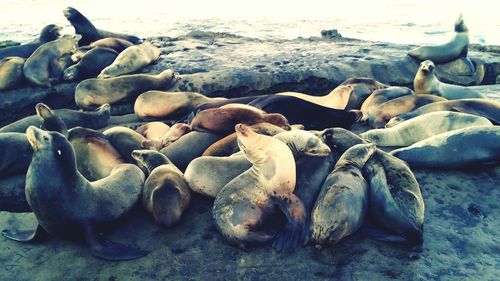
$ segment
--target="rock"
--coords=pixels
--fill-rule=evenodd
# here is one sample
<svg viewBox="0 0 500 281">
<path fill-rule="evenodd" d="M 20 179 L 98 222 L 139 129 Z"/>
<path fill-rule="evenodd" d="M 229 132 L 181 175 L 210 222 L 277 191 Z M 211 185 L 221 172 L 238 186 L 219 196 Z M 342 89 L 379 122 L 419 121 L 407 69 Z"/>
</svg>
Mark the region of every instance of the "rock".
<svg viewBox="0 0 500 281">
<path fill-rule="evenodd" d="M 436 65 L 436 75 L 439 79 L 442 82 L 461 85 L 467 86 L 478 85 L 483 81 L 485 74 L 485 67 L 484 62 L 479 59 L 472 59 L 472 60 L 467 57 L 461 57 L 455 60 L 444 64 L 440 64 Z"/>
<path fill-rule="evenodd" d="M 321 32 L 321 36 L 324 38 L 342 38 L 342 36 L 338 31 L 337 29 L 332 29 L 330 30 L 322 30 Z"/>
</svg>

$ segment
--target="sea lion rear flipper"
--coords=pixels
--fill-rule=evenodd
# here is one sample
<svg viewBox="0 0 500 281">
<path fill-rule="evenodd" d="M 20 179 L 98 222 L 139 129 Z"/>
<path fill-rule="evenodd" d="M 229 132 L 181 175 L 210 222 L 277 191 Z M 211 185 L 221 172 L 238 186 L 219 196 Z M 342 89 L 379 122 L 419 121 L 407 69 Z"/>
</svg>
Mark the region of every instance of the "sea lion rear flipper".
<svg viewBox="0 0 500 281">
<path fill-rule="evenodd" d="M 35 230 L 11 231 L 13 230 L 3 230 L 2 233 L 6 238 L 16 241 L 21 242 L 39 242 L 44 240 L 47 238 L 48 234 L 39 224 Z"/>
<path fill-rule="evenodd" d="M 277 234 L 273 241 L 273 247 L 279 251 L 284 250 L 291 250 L 297 247 L 301 242 L 305 245 L 309 239 L 309 229 L 306 222 L 307 218 L 304 205 L 297 196 L 290 192 L 289 193 L 271 196 L 272 203 L 280 209 L 287 218 L 287 222 L 281 232 Z"/>
<path fill-rule="evenodd" d="M 110 241 L 106 239 L 101 235 L 96 232 L 94 223 L 90 222 L 83 223 L 85 234 L 85 239 L 88 245 L 90 246 L 92 254 L 96 257 L 106 260 L 114 261 L 129 260 L 135 259 L 146 255 L 150 252 L 142 250 L 132 248 L 121 244 Z"/>
<path fill-rule="evenodd" d="M 420 239 L 410 240 L 399 234 L 389 230 L 379 227 L 375 225 L 368 219 L 367 219 L 361 229 L 361 232 L 367 237 L 374 240 L 386 242 L 399 244 L 406 245 L 415 245 L 420 244 L 423 242 L 420 237 Z"/>
</svg>

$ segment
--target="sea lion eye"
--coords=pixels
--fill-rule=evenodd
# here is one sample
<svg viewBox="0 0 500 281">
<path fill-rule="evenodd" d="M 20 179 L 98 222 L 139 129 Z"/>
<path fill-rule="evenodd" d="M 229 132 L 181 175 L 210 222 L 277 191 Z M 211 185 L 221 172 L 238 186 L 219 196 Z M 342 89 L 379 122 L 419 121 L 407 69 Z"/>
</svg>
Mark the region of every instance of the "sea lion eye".
<svg viewBox="0 0 500 281">
<path fill-rule="evenodd" d="M 46 142 L 47 141 L 50 139 L 46 136 L 43 136 L 43 138 Z"/>
<path fill-rule="evenodd" d="M 62 154 L 61 150 L 57 149 L 59 150 L 56 151 L 59 156 L 63 155 Z"/>
</svg>

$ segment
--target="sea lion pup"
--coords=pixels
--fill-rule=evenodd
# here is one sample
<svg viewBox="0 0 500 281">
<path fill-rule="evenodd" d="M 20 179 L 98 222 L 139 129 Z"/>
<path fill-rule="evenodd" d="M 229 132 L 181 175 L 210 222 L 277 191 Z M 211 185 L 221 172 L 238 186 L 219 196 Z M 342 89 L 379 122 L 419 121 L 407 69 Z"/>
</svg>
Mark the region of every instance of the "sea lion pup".
<svg viewBox="0 0 500 281">
<path fill-rule="evenodd" d="M 427 104 L 446 100 L 445 98 L 431 95 L 414 94 L 412 95 L 402 96 L 388 101 L 380 105 L 373 113 L 368 116 L 368 122 L 372 128 L 383 128 L 390 119 L 395 116 L 403 113 L 411 111 Z"/>
<path fill-rule="evenodd" d="M 1 234 L 10 239 L 22 242 L 29 242 L 39 240 L 47 233 L 53 236 L 64 239 L 74 239 L 83 235 L 94 256 L 108 260 L 126 260 L 145 256 L 147 252 L 130 248 L 107 240 L 101 237 L 97 228 L 101 224 L 105 224 L 118 219 L 131 210 L 139 199 L 144 181 L 144 175 L 140 169 L 133 165 L 127 164 L 122 164 L 116 167 L 109 176 L 99 181 L 89 182 L 77 171 L 75 153 L 71 145 L 62 134 L 55 132 L 47 132 L 31 126 L 27 130 L 26 134 L 29 142 L 33 149 L 33 158 L 26 176 L 26 198 L 38 221 L 38 226 L 36 230 L 28 231 L 18 231 L 4 230 Z"/>
<path fill-rule="evenodd" d="M 311 215 L 311 240 L 315 243 L 324 246 L 336 244 L 343 238 L 352 234 L 360 228 L 364 220 L 368 207 L 368 184 L 362 175 L 363 168 L 368 160 L 376 150 L 375 144 L 358 144 L 348 149 L 340 158 L 336 164 L 334 169 L 327 177 L 318 196 Z"/>
<path fill-rule="evenodd" d="M 398 149 L 391 151 L 391 154 L 407 162 L 411 167 L 418 168 L 462 169 L 500 162 L 500 126 L 482 126 L 465 128 L 439 134 L 415 143 L 408 147 Z"/>
<path fill-rule="evenodd" d="M 256 107 L 268 113 L 277 113 L 281 114 L 292 124 L 303 124 L 306 130 L 318 130 L 330 127 L 339 127 L 350 128 L 354 122 L 361 118 L 361 113 L 353 111 L 339 110 L 326 107 L 292 96 L 270 95 L 272 96 L 262 96 L 249 103 L 249 105 Z"/>
<path fill-rule="evenodd" d="M 370 94 L 363 103 L 360 109 L 363 115 L 362 119 L 359 121 L 366 122 L 371 114 L 372 116 L 375 110 L 383 103 L 388 101 L 399 97 L 413 94 L 414 92 L 410 89 L 406 87 L 388 87 L 388 88 L 377 90 Z"/>
<path fill-rule="evenodd" d="M 237 153 L 227 157 L 222 157 L 204 156 L 194 159 L 187 167 L 185 173 L 185 177 L 191 189 L 200 194 L 210 197 L 215 198 L 219 191 L 230 181 L 250 168 L 252 164 L 245 157 L 242 153 Z M 290 131 L 284 131 L 273 136 L 285 143 L 290 149 L 295 159 L 298 159 L 304 156 L 324 157 L 330 153 L 329 147 L 323 143 L 321 139 L 309 132 L 301 130 L 294 130 Z M 297 169 L 297 175 L 302 175 L 303 173 Z M 301 187 L 301 189 L 312 189 L 312 187 Z M 257 130 L 250 128 L 255 132 Z M 295 190 L 299 189 L 298 185 Z M 305 193 L 305 191 L 300 192 Z"/>
<path fill-rule="evenodd" d="M 160 152 L 169 158 L 171 162 L 181 170 L 185 170 L 189 163 L 194 159 L 202 155 L 203 153 L 210 145 L 224 137 L 226 135 L 217 133 L 192 131 L 184 135 L 174 142 L 167 146 L 161 149 Z"/>
<path fill-rule="evenodd" d="M 142 142 L 142 147 L 149 149 L 155 150 L 159 151 L 176 141 L 181 137 L 188 133 L 192 130 L 191 126 L 189 124 L 181 123 L 176 123 L 166 132 L 161 136 L 156 138 L 148 139 Z"/>
<path fill-rule="evenodd" d="M 142 42 L 142 40 L 135 36 L 125 34 L 121 34 L 103 30 L 97 28 L 83 15 L 77 10 L 71 7 L 68 7 L 62 11 L 64 15 L 73 26 L 76 34 L 82 35 L 82 38 L 79 43 L 80 46 L 89 45 L 93 42 L 103 38 L 110 37 L 118 38 L 127 40 L 134 44 L 138 44 Z"/>
<path fill-rule="evenodd" d="M 214 143 L 209 147 L 205 150 L 202 156 L 229 156 L 239 151 L 237 140 L 237 136 L 236 132 L 231 134 Z M 253 131 L 257 133 L 269 136 L 273 136 L 286 130 L 282 128 L 269 123 L 264 122 L 256 124 L 250 126 Z"/>
<path fill-rule="evenodd" d="M 8 47 L 0 49 L 0 60 L 9 57 L 14 56 L 24 58 L 29 58 L 37 48 L 46 43 L 58 39 L 60 36 L 60 32 L 63 28 L 53 24 L 49 24 L 43 28 L 40 34 L 39 38 L 29 43 L 16 46 Z"/>
<path fill-rule="evenodd" d="M 67 128 L 71 128 L 79 126 L 95 129 L 99 129 L 105 127 L 110 119 L 110 104 L 105 104 L 91 112 L 85 112 L 68 109 L 58 109 L 52 110 L 56 115 L 62 119 Z M 42 124 L 42 120 L 39 115 L 33 115 L 24 118 L 0 128 L 0 133 L 5 132 L 25 132 L 28 127 L 31 126 L 40 127 Z"/>
<path fill-rule="evenodd" d="M 135 72 L 154 62 L 158 60 L 161 54 L 159 49 L 155 46 L 148 42 L 146 42 L 139 45 L 134 45 L 129 47 L 120 53 L 116 58 L 112 64 L 104 68 L 98 76 L 98 78 L 109 78 L 131 73 Z"/>
<path fill-rule="evenodd" d="M 188 184 L 187 184 L 181 171 L 165 156 L 159 152 L 148 150 L 134 150 L 131 156 L 148 168 L 149 175 L 145 182 L 142 197 L 142 204 L 145 209 L 153 215 L 156 223 L 169 227 L 179 222 L 183 213 L 190 204 L 191 198 Z"/>
<path fill-rule="evenodd" d="M 47 87 L 51 87 L 53 83 L 58 81 L 60 73 L 56 73 L 51 69 L 58 65 L 58 59 L 65 54 L 69 53 L 76 49 L 76 45 L 81 36 L 82 35 L 63 35 L 61 38 L 44 44 L 38 48 L 26 61 L 23 67 L 24 75 L 28 82 L 35 86 Z M 55 69 L 60 70 L 57 66 Z"/>
<path fill-rule="evenodd" d="M 113 146 L 104 134 L 94 130 L 80 127 L 76 127 L 69 130 L 68 140 L 71 144 L 75 152 L 78 171 L 89 181 L 95 181 L 108 176 L 116 165 L 125 163 L 125 161 L 121 155 Z"/>
<path fill-rule="evenodd" d="M 421 107 L 412 111 L 400 114 L 390 119 L 386 126 L 387 127 L 392 127 L 400 123 L 418 116 L 437 111 L 451 111 L 471 114 L 487 118 L 488 119 L 495 124 L 500 124 L 500 102 L 488 99 L 463 99 L 461 100 L 455 100 L 435 102 Z"/>
<path fill-rule="evenodd" d="M 19 87 L 22 83 L 24 79 L 23 68 L 26 59 L 19 57 L 7 57 L 0 60 L 0 91 L 12 89 Z"/>
<path fill-rule="evenodd" d="M 366 98 L 375 91 L 381 89 L 388 88 L 389 86 L 374 79 L 365 77 L 353 77 L 347 79 L 342 83 L 338 86 L 345 86 L 349 85 L 353 87 L 353 92 L 349 95 L 349 99 L 345 108 L 347 110 L 355 109 L 359 109 Z"/>
<path fill-rule="evenodd" d="M 141 144 L 146 138 L 137 132 L 132 129 L 126 127 L 120 126 L 115 126 L 104 131 L 103 133 L 112 145 L 120 154 L 127 163 L 136 163 L 135 159 L 133 158 L 131 154 L 133 150 L 138 150 L 142 149 Z"/>
<path fill-rule="evenodd" d="M 134 45 L 129 41 L 124 39 L 109 37 L 105 38 L 103 38 L 93 42 L 90 45 L 91 48 L 108 48 L 112 49 L 118 53 L 120 53 L 127 48 Z"/>
<path fill-rule="evenodd" d="M 250 125 L 265 122 L 284 128 L 289 128 L 289 124 L 286 118 L 280 114 L 269 114 L 255 107 L 241 104 L 228 104 L 218 108 L 208 109 L 201 111 L 195 116 L 190 124 L 193 130 L 202 131 L 207 131 L 219 133 L 227 133 L 233 130 L 234 126 L 239 123 Z"/>
<path fill-rule="evenodd" d="M 224 98 L 210 98 L 195 92 L 172 92 L 156 91 L 148 91 L 139 95 L 134 104 L 134 113 L 140 117 L 172 118 L 181 117 L 194 110 L 200 105 L 210 103 L 227 100 Z"/>
<path fill-rule="evenodd" d="M 243 124 L 239 124 L 234 127 L 238 135 L 238 143 L 245 156 L 252 164 L 252 168 L 240 175 L 224 186 L 215 199 L 212 212 L 218 229 L 228 242 L 243 248 L 250 244 L 273 242 L 273 247 L 279 250 L 286 250 L 293 249 L 307 240 L 308 232 L 306 225 L 306 216 L 303 204 L 293 193 L 296 181 L 295 164 L 291 150 L 281 141 L 272 137 L 260 135 L 254 132 L 247 126 Z M 277 214 L 277 210 L 286 217 L 286 221 L 280 230 L 275 220 Z"/>
<path fill-rule="evenodd" d="M 475 98 L 484 98 L 484 96 L 476 91 L 466 87 L 462 86 L 443 83 L 438 80 L 434 73 L 434 69 L 435 67 L 433 61 L 427 60 L 421 63 L 419 68 L 415 76 L 414 81 L 414 88 L 416 94 L 428 94 L 440 96 L 450 100 L 454 99 Z"/>
<path fill-rule="evenodd" d="M 412 57 L 422 61 L 426 60 L 430 60 L 439 63 L 445 63 L 450 62 L 460 57 L 466 57 L 468 52 L 469 38 L 468 29 L 464 22 L 462 13 L 455 22 L 455 26 L 454 29 L 455 33 L 450 41 L 442 45 L 432 46 L 425 46 L 419 47 L 408 52 L 408 55 Z"/>
<path fill-rule="evenodd" d="M 64 75 L 63 77 L 65 81 L 80 81 L 88 78 L 92 78 L 97 76 L 103 69 L 113 63 L 113 62 L 119 54 L 112 49 L 99 47 L 90 50 L 83 55 L 77 64 L 71 66 L 64 70 Z"/>
<path fill-rule="evenodd" d="M 493 125 L 489 120 L 483 117 L 462 113 L 446 111 L 440 111 L 438 112 L 433 112 L 416 117 L 405 122 L 400 123 L 393 127 L 382 129 L 374 129 L 361 134 L 360 136 L 380 146 L 408 146 L 419 141 L 435 135 L 453 130 L 469 127 Z"/>
<path fill-rule="evenodd" d="M 113 104 L 114 103 L 129 101 L 136 99 L 138 95 L 146 91 L 156 89 L 163 89 L 168 87 L 174 83 L 177 79 L 177 75 L 174 71 L 169 69 L 155 75 L 145 74 L 139 74 L 127 75 L 106 79 L 101 79 L 95 78 L 84 80 L 77 85 L 75 92 L 75 102 L 80 108 L 87 109 L 92 109 L 105 103 Z"/>
<path fill-rule="evenodd" d="M 144 136 L 147 140 L 155 139 L 159 138 L 163 136 L 169 131 L 171 127 L 163 122 L 157 121 L 152 121 L 154 122 L 149 122 L 142 125 L 137 128 L 136 131 L 137 132 Z"/>
<path fill-rule="evenodd" d="M 354 86 L 350 85 L 342 85 L 337 87 L 333 90 L 327 95 L 323 96 L 314 96 L 301 93 L 291 92 L 285 92 L 277 93 L 276 95 L 292 96 L 326 107 L 330 107 L 328 108 L 343 110 L 347 106 L 350 96 L 354 89 Z"/>
</svg>

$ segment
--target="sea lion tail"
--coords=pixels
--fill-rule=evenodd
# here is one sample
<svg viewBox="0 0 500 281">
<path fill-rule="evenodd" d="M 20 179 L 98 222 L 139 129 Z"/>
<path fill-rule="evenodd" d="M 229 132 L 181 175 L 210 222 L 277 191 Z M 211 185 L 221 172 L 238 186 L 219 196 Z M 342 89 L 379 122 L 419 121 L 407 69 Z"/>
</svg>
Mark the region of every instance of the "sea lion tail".
<svg viewBox="0 0 500 281">
<path fill-rule="evenodd" d="M 305 244 L 309 241 L 309 228 L 307 222 L 307 217 L 305 207 L 298 197 L 291 192 L 288 193 L 271 196 L 271 202 L 283 212 L 287 219 L 287 222 L 284 227 L 276 236 L 273 241 L 273 247 L 279 251 L 286 250 L 294 250 L 300 243 Z"/>
</svg>

